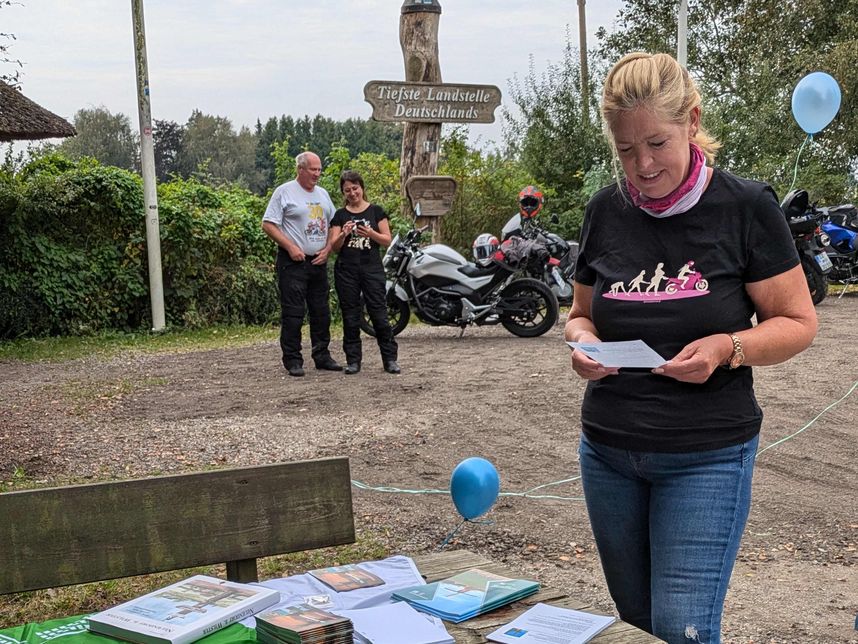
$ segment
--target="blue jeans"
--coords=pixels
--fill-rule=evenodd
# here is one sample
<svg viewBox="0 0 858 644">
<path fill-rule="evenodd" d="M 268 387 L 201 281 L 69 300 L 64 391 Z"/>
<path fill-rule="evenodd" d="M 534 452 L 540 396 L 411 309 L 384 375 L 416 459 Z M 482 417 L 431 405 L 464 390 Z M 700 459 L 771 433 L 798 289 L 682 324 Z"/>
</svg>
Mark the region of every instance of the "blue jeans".
<svg viewBox="0 0 858 644">
<path fill-rule="evenodd" d="M 750 506 L 751 483 L 758 439 L 723 449 L 689 453 L 631 452 L 594 443 L 582 435 L 579 451 L 581 474 L 588 512 L 607 584 L 622 619 L 672 644 L 694 642 L 718 644 L 724 599 Z"/>
</svg>

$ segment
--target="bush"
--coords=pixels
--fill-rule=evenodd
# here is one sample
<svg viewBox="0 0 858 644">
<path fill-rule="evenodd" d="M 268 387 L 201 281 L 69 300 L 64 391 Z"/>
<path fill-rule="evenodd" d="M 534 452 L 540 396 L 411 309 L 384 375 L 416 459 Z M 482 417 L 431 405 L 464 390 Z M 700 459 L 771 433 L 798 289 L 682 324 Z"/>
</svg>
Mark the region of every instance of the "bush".
<svg viewBox="0 0 858 644">
<path fill-rule="evenodd" d="M 102 166 L 90 159 L 75 163 L 51 155 L 23 168 L 19 177 L 3 171 L 0 223 L 3 241 L 0 246 L 0 338 L 53 334 L 80 334 L 110 328 L 138 328 L 145 311 L 146 290 L 140 238 L 135 233 L 135 214 L 142 211 L 142 183 L 135 174 L 116 168 Z"/>
<path fill-rule="evenodd" d="M 151 319 L 145 241 L 142 181 L 136 174 L 87 159 L 72 162 L 55 153 L 33 161 L 16 173 L 11 169 L 0 170 L 0 338 L 49 335 L 78 335 L 110 329 L 133 330 L 144 328 Z M 275 321 L 279 307 L 273 269 L 274 246 L 261 230 L 260 221 L 266 202 L 239 187 L 211 188 L 192 179 L 159 185 L 159 205 L 163 280 L 168 325 L 195 326 L 219 323 L 255 324 Z"/>
</svg>

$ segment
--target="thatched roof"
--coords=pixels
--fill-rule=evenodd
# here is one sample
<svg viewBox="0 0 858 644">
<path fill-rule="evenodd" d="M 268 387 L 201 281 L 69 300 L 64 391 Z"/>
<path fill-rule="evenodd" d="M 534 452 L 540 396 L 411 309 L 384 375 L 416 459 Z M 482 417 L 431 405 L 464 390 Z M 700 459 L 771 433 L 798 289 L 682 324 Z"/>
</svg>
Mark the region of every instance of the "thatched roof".
<svg viewBox="0 0 858 644">
<path fill-rule="evenodd" d="M 65 137 L 76 135 L 74 127 L 64 119 L 43 108 L 26 97 L 19 91 L 0 80 L 0 141 L 26 140 Z"/>
</svg>

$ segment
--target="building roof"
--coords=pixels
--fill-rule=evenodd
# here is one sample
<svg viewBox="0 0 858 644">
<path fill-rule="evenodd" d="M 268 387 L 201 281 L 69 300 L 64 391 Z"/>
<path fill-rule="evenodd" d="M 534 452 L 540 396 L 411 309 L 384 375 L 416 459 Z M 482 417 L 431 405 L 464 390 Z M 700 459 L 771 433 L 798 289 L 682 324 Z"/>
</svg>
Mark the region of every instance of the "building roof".
<svg viewBox="0 0 858 644">
<path fill-rule="evenodd" d="M 76 135 L 74 127 L 64 119 L 49 111 L 27 98 L 19 91 L 0 80 L 0 141 L 5 142 L 16 140 L 26 140 L 65 137 Z"/>
</svg>

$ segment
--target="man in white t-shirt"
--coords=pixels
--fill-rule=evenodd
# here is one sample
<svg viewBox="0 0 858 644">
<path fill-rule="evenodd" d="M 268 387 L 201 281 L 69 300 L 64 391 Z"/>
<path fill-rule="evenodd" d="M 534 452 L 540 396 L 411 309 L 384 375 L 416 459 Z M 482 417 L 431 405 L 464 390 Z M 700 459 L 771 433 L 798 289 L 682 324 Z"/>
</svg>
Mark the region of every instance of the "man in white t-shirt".
<svg viewBox="0 0 858 644">
<path fill-rule="evenodd" d="M 341 372 L 342 368 L 329 353 L 330 333 L 330 312 L 328 300 L 329 286 L 326 261 L 331 248 L 329 236 L 330 222 L 336 210 L 326 190 L 317 185 L 322 170 L 320 158 L 309 150 L 296 156 L 296 178 L 275 188 L 262 220 L 263 231 L 278 244 L 276 267 L 281 303 L 281 328 L 280 341 L 284 366 L 291 376 L 304 376 L 301 348 L 301 330 L 306 309 L 309 320 L 312 358 L 317 369 Z"/>
</svg>

